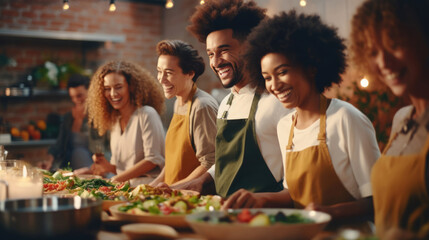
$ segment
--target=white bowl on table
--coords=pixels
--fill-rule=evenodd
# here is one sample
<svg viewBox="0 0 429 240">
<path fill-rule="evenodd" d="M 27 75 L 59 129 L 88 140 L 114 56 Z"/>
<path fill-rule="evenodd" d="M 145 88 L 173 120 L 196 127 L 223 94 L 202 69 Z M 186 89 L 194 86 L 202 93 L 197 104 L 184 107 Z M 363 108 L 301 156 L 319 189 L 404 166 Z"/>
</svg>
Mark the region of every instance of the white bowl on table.
<svg viewBox="0 0 429 240">
<path fill-rule="evenodd" d="M 298 213 L 305 217 L 314 221 L 311 223 L 292 223 L 288 224 L 284 223 L 278 223 L 268 226 L 250 226 L 249 224 L 236 222 L 230 223 L 217 223 L 201 221 L 202 217 L 221 217 L 225 215 L 225 212 L 218 211 L 208 212 L 203 212 L 187 215 L 185 219 L 196 233 L 201 235 L 209 239 L 220 239 L 224 240 L 231 239 L 245 239 L 250 240 L 265 239 L 269 240 L 282 239 L 311 239 L 325 227 L 331 219 L 330 215 L 322 212 L 305 210 L 291 209 L 248 209 L 253 213 L 262 212 L 268 215 L 274 215 L 279 212 L 283 212 L 287 216 L 294 213 Z M 242 210 L 229 210 L 229 212 L 238 212 Z"/>
</svg>

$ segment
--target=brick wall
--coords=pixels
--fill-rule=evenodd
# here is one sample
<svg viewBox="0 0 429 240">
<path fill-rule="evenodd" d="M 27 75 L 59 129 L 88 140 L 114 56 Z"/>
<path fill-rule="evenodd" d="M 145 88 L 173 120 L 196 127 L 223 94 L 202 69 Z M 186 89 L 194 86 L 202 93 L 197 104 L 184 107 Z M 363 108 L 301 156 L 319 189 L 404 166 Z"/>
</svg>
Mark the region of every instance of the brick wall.
<svg viewBox="0 0 429 240">
<path fill-rule="evenodd" d="M 135 61 L 155 73 L 156 60 L 155 45 L 161 39 L 163 6 L 127 1 L 120 1 L 116 3 L 117 9 L 114 13 L 108 11 L 109 0 L 70 0 L 70 10 L 62 11 L 62 0 L 0 0 L 0 29 L 21 30 L 61 31 L 105 34 L 124 35 L 126 39 L 123 43 L 86 42 L 44 39 L 10 37 L 0 36 L 0 53 L 16 61 L 16 66 L 5 66 L 0 69 L 0 88 L 22 80 L 38 66 L 49 60 L 57 64 L 73 63 L 93 71 L 105 61 L 113 59 L 123 59 Z M 2 107 L 0 111 L 1 116 L 17 125 L 22 125 L 27 123 L 29 119 L 44 119 L 48 110 L 39 111 L 45 107 L 43 101 L 35 102 L 31 99 L 32 112 L 28 112 L 14 101 L 8 101 L 7 108 Z M 48 104 L 48 108 L 55 112 L 63 113 L 70 105 L 67 98 L 63 99 L 55 104 Z"/>
<path fill-rule="evenodd" d="M 74 41 L 0 36 L 0 56 L 6 56 L 15 60 L 16 65 L 10 66 L 0 66 L 0 88 L 22 81 L 38 66 L 49 60 L 57 64 L 73 63 L 94 72 L 103 62 L 114 59 L 123 59 L 135 61 L 153 73 L 156 71 L 156 59 L 155 44 L 162 39 L 162 31 L 164 6 L 127 1 L 116 1 L 117 8 L 115 12 L 108 12 L 109 0 L 70 0 L 70 10 L 62 11 L 62 0 L 0 0 L 0 30 L 60 31 L 100 34 L 124 35 L 126 39 L 123 43 Z M 0 117 L 9 122 L 11 127 L 25 128 L 29 121 L 44 120 L 50 112 L 63 114 L 69 110 L 71 105 L 68 95 L 58 96 L 19 98 L 8 98 L 0 97 Z M 40 160 L 47 148 L 10 148 L 11 157 L 17 157 L 34 162 Z"/>
<path fill-rule="evenodd" d="M 154 68 L 156 61 L 154 46 L 161 39 L 163 6 L 140 3 L 120 1 L 116 3 L 118 9 L 114 12 L 108 12 L 108 0 L 76 0 L 70 1 L 70 10 L 62 11 L 62 1 L 58 0 L 1 0 L 0 5 L 0 29 L 27 30 L 67 31 L 76 32 L 126 35 L 125 43 L 100 44 L 91 44 L 80 42 L 63 41 L 59 40 L 23 39 L 0 37 L 0 51 L 16 60 L 18 66 L 1 69 L 3 76 L 7 71 L 8 80 L 17 80 L 23 72 L 48 60 L 54 60 L 60 63 L 71 62 L 84 63 L 87 68 L 95 69 L 106 60 L 117 58 L 132 60 L 150 69 Z M 81 52 L 85 50 L 85 57 Z"/>
</svg>

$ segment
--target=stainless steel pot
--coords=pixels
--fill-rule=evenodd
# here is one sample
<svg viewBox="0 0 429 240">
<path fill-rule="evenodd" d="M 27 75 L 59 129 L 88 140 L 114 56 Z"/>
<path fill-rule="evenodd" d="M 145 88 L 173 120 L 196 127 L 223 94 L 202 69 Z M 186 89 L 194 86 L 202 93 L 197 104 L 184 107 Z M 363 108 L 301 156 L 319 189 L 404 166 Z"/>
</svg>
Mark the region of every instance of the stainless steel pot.
<svg viewBox="0 0 429 240">
<path fill-rule="evenodd" d="M 10 200 L 0 202 L 0 232 L 4 232 L 6 235 L 1 234 L 2 238 L 6 236 L 11 239 L 31 238 L 36 239 L 40 239 L 64 237 L 68 238 L 72 236 L 77 239 L 86 238 L 90 232 L 94 232 L 99 229 L 101 221 L 102 201 L 91 199 L 83 199 L 79 197 L 69 198 L 62 198 L 54 196 L 34 199 Z"/>
</svg>

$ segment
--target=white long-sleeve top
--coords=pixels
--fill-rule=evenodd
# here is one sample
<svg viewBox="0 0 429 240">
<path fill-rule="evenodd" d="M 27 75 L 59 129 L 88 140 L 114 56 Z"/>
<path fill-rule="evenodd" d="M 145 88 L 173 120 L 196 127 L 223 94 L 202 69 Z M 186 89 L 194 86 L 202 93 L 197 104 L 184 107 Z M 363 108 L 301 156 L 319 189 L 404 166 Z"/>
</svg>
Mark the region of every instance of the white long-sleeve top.
<svg viewBox="0 0 429 240">
<path fill-rule="evenodd" d="M 164 165 L 165 160 L 164 156 L 165 150 L 165 132 L 159 115 L 154 108 L 147 106 L 142 106 L 134 111 L 128 122 L 124 131 L 121 135 L 121 130 L 118 118 L 111 131 L 111 143 L 110 141 L 112 155 L 111 159 L 111 163 L 115 165 L 118 174 L 134 166 L 138 162 L 142 160 L 147 160 L 152 162 L 162 168 Z"/>
<path fill-rule="evenodd" d="M 333 98 L 326 112 L 326 141 L 334 169 L 341 182 L 351 195 L 357 199 L 369 196 L 372 196 L 372 192 L 370 179 L 372 166 L 380 156 L 380 152 L 377 142 L 373 125 L 365 115 L 349 103 Z M 320 126 L 320 119 L 305 129 L 300 129 L 294 128 L 293 145 L 292 151 L 300 151 L 312 146 L 319 145 L 318 137 Z M 281 148 L 283 159 L 286 159 L 286 145 L 287 147 L 292 121 L 292 116 L 296 113 L 294 112 L 280 120 L 277 131 Z M 285 179 L 284 185 L 287 189 L 287 183 Z"/>
</svg>

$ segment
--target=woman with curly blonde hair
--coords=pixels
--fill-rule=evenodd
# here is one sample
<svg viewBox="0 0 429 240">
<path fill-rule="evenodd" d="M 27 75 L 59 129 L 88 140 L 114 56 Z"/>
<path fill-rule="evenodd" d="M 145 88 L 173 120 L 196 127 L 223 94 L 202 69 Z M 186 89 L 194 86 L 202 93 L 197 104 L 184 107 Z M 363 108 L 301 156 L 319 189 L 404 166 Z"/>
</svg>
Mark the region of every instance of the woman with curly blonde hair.
<svg viewBox="0 0 429 240">
<path fill-rule="evenodd" d="M 429 86 L 428 72 L 429 68 L 429 0 L 367 0 L 358 9 L 352 21 L 351 48 L 352 59 L 358 69 L 371 80 L 377 80 L 386 84 L 396 96 L 409 100 L 411 104 L 398 110 L 393 119 L 391 134 L 389 142 L 372 170 L 371 179 L 374 203 L 376 232 L 380 239 L 429 239 L 429 96 L 428 92 Z"/>
<path fill-rule="evenodd" d="M 94 163 L 91 168 L 94 174 L 103 175 L 109 173 L 118 174 L 112 179 L 118 181 L 125 181 L 139 176 L 158 167 L 162 168 L 164 164 L 164 140 L 165 134 L 159 114 L 164 111 L 164 98 L 161 86 L 149 72 L 136 64 L 126 61 L 111 61 L 100 67 L 92 78 L 89 90 L 87 103 L 89 123 L 98 129 L 99 134 L 103 134 L 110 129 L 111 135 L 111 151 L 112 155 L 110 163 L 104 156 L 95 154 L 93 157 Z"/>
</svg>

